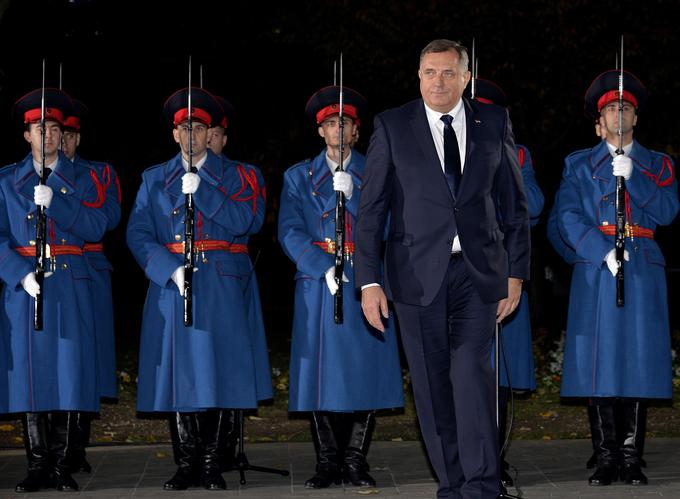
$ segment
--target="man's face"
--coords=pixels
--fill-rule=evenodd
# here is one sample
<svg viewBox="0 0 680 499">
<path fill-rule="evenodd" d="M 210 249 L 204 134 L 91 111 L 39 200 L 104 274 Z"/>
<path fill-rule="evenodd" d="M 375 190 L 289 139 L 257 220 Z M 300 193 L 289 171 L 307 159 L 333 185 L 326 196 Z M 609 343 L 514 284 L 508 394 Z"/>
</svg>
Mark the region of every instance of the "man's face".
<svg viewBox="0 0 680 499">
<path fill-rule="evenodd" d="M 444 113 L 449 112 L 459 101 L 470 78 L 470 72 L 461 67 L 458 54 L 455 50 L 445 52 L 429 53 L 423 57 L 418 73 L 420 81 L 420 89 L 423 100 L 433 110 Z"/>
<path fill-rule="evenodd" d="M 80 132 L 67 130 L 63 132 L 61 148 L 63 152 L 69 159 L 73 159 L 76 153 L 77 148 L 80 142 Z"/>
<path fill-rule="evenodd" d="M 208 133 L 208 128 L 206 125 L 199 122 L 192 122 L 192 151 L 194 157 L 202 157 L 207 148 Z M 188 157 L 190 148 L 189 147 L 189 129 L 188 122 L 184 122 L 173 129 L 173 138 L 180 146 L 185 157 Z"/>
<path fill-rule="evenodd" d="M 613 137 L 617 136 L 619 127 L 618 118 L 619 118 L 618 113 L 619 107 L 618 102 L 611 102 L 601 110 L 600 125 L 602 129 L 606 130 L 607 138 L 611 141 Z M 625 135 L 632 132 L 637 120 L 637 116 L 635 108 L 631 103 L 624 101 L 623 106 L 622 125 L 623 135 Z"/>
<path fill-rule="evenodd" d="M 318 128 L 319 135 L 324 138 L 327 146 L 332 147 L 339 147 L 340 143 L 339 137 L 340 137 L 339 115 L 334 115 L 329 117 L 320 124 Z M 354 143 L 353 136 L 358 135 L 357 128 L 353 119 L 346 116 L 344 118 L 344 143 L 345 147 L 349 147 Z"/>
<path fill-rule="evenodd" d="M 208 133 L 208 146 L 212 151 L 215 155 L 220 155 L 227 142 L 226 130 L 220 126 L 209 128 Z"/>
<path fill-rule="evenodd" d="M 45 123 L 45 148 L 44 152 L 46 156 L 55 156 L 61 144 L 62 135 L 61 126 L 57 121 L 47 120 Z M 25 140 L 30 144 L 33 155 L 38 158 L 41 154 L 42 140 L 41 127 L 40 123 L 30 123 L 28 129 L 24 133 Z"/>
</svg>

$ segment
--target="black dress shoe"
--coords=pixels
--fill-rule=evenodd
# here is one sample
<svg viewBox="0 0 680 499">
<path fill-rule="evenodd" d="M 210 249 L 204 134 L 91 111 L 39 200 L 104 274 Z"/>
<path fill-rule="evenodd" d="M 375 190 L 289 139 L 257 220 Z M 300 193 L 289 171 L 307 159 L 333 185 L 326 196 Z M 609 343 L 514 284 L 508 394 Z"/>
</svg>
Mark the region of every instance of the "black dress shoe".
<svg viewBox="0 0 680 499">
<path fill-rule="evenodd" d="M 164 490 L 185 490 L 192 486 L 198 486 L 198 481 L 195 472 L 191 469 L 187 469 L 180 467 L 172 478 L 164 483 Z"/>
<path fill-rule="evenodd" d="M 88 461 L 84 457 L 81 459 L 77 459 L 72 462 L 68 471 L 72 474 L 77 473 L 81 471 L 87 473 L 91 473 L 92 468 Z"/>
<path fill-rule="evenodd" d="M 322 470 L 317 470 L 316 474 L 305 482 L 305 487 L 308 488 L 320 489 L 321 488 L 328 488 L 332 484 L 339 485 L 342 481 L 340 474 L 336 471 Z"/>
<path fill-rule="evenodd" d="M 514 485 L 514 481 L 512 477 L 504 467 L 501 472 L 501 482 L 504 487 L 513 487 Z"/>
<path fill-rule="evenodd" d="M 622 464 L 620 471 L 620 479 L 624 482 L 629 485 L 648 485 L 648 479 L 641 470 L 640 465 L 636 463 L 631 464 Z"/>
<path fill-rule="evenodd" d="M 53 485 L 48 473 L 41 471 L 31 470 L 26 477 L 16 485 L 15 490 L 16 493 L 35 492 L 43 488 L 51 488 Z"/>
<path fill-rule="evenodd" d="M 596 486 L 604 486 L 609 485 L 618 478 L 618 472 L 617 467 L 613 464 L 609 464 L 607 465 L 602 465 L 597 467 L 593 475 L 588 479 L 589 485 Z"/>
</svg>

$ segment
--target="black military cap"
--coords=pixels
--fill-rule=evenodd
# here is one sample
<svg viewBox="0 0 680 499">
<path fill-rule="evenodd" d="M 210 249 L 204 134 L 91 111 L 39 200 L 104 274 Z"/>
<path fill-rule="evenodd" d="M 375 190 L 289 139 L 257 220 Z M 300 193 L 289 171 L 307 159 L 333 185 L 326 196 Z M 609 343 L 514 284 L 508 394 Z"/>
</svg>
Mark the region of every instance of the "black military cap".
<svg viewBox="0 0 680 499">
<path fill-rule="evenodd" d="M 311 96 L 306 105 L 305 112 L 318 125 L 330 116 L 340 113 L 340 86 L 329 86 L 321 89 Z M 365 112 L 367 105 L 366 99 L 356 91 L 348 87 L 343 87 L 343 115 L 353 118 L 358 127 L 359 123 L 359 116 Z"/>
<path fill-rule="evenodd" d="M 507 98 L 503 90 L 498 85 L 491 81 L 486 79 L 476 78 L 475 83 L 475 100 L 479 101 L 479 102 L 495 104 L 503 107 L 507 107 Z M 465 89 L 465 96 L 470 98 L 472 82 L 470 82 Z"/>
<path fill-rule="evenodd" d="M 80 132 L 81 128 L 81 121 L 89 112 L 88 108 L 80 101 L 76 99 L 72 99 L 72 106 L 71 111 L 69 115 L 65 117 L 63 125 L 64 129 L 77 132 Z"/>
<path fill-rule="evenodd" d="M 214 96 L 202 88 L 192 87 L 191 91 L 192 107 L 192 120 L 200 122 L 208 126 L 217 125 L 221 122 L 224 114 L 221 106 Z M 166 101 L 164 105 L 164 115 L 176 126 L 188 119 L 189 115 L 188 105 L 189 89 L 185 87 L 176 91 Z"/>
<path fill-rule="evenodd" d="M 233 120 L 235 113 L 235 109 L 231 103 L 223 97 L 214 94 L 215 99 L 217 100 L 221 107 L 223 111 L 223 117 L 219 125 L 221 127 L 226 129 Z M 213 126 L 219 126 L 214 124 L 213 124 Z"/>
<path fill-rule="evenodd" d="M 66 116 L 71 113 L 72 103 L 71 99 L 66 93 L 59 89 L 53 88 L 45 88 L 45 119 L 55 121 L 63 125 Z M 41 119 L 42 97 L 42 88 L 38 88 L 30 92 L 18 99 L 14 105 L 14 113 L 17 118 L 21 119 L 24 124 L 39 122 Z"/>
<path fill-rule="evenodd" d="M 609 70 L 599 75 L 591 84 L 585 94 L 585 104 L 586 110 L 592 117 L 598 117 L 602 109 L 608 104 L 614 101 L 618 101 L 619 95 L 618 89 L 619 83 L 620 70 Z M 648 96 L 646 88 L 638 78 L 631 73 L 623 70 L 623 100 L 632 104 L 638 112 L 644 109 Z"/>
</svg>

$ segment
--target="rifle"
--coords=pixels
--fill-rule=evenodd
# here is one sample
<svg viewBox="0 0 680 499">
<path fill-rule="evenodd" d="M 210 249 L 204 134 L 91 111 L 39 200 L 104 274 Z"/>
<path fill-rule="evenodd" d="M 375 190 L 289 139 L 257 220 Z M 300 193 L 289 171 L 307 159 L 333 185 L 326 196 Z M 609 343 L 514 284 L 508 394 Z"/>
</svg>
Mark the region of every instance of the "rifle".
<svg viewBox="0 0 680 499">
<path fill-rule="evenodd" d="M 340 191 L 336 191 L 336 216 L 335 239 L 335 281 L 338 287 L 334 297 L 334 319 L 336 324 L 343 324 L 343 283 L 342 278 L 344 270 L 345 250 L 345 198 L 344 193 Z M 340 58 L 339 92 L 339 163 L 336 172 L 343 171 L 344 151 L 344 103 L 343 80 L 343 71 L 342 52 Z"/>
<path fill-rule="evenodd" d="M 193 323 L 192 297 L 193 273 L 195 269 L 193 260 L 194 246 L 194 204 L 192 194 L 186 194 L 185 209 L 184 270 L 184 293 L 183 297 L 184 305 L 184 323 L 185 327 L 191 327 Z M 188 93 L 188 126 L 189 138 L 188 171 L 192 173 L 196 173 L 196 169 L 193 165 L 193 154 L 192 95 L 191 78 L 192 68 L 190 55 L 189 60 Z"/>
<path fill-rule="evenodd" d="M 477 65 L 475 53 L 475 39 L 473 36 L 472 44 L 471 67 L 471 73 L 472 71 L 471 80 L 471 100 L 474 100 L 476 95 L 476 82 L 478 75 L 476 65 Z"/>
<path fill-rule="evenodd" d="M 615 203 L 616 217 L 615 254 L 618 267 L 616 275 L 616 303 L 617 307 L 623 307 L 625 302 L 624 289 L 624 254 L 626 221 L 625 216 L 625 202 L 626 192 L 625 181 L 622 176 L 616 176 L 616 199 Z M 623 47 L 624 39 L 621 35 L 620 70 L 618 86 L 618 129 L 619 143 L 615 154 L 620 155 L 624 154 L 623 145 L 623 93 L 624 89 L 623 80 Z"/>
<path fill-rule="evenodd" d="M 48 256 L 47 252 L 46 233 L 46 220 L 45 207 L 41 205 L 37 207 L 36 234 L 36 260 L 35 273 L 36 281 L 40 287 L 40 293 L 36 295 L 34 306 L 34 331 L 43 331 L 43 308 L 45 265 L 45 261 Z M 41 160 L 39 180 L 39 185 L 45 185 L 46 180 L 45 175 L 45 142 L 46 138 L 45 107 L 45 59 L 42 59 L 42 66 L 41 116 L 40 124 L 41 134 Z"/>
</svg>

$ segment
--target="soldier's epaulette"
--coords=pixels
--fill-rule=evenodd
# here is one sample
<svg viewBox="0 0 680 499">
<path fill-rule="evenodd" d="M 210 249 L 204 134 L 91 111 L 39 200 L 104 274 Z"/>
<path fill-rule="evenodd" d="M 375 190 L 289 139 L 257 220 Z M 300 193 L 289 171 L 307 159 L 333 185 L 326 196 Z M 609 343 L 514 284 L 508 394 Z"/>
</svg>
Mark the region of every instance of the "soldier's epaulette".
<svg viewBox="0 0 680 499">
<path fill-rule="evenodd" d="M 569 154 L 566 159 L 571 160 L 575 157 L 587 154 L 593 149 L 591 148 L 587 148 L 585 149 L 577 150 Z"/>
<path fill-rule="evenodd" d="M 301 161 L 295 164 L 288 169 L 288 171 L 292 171 L 291 172 L 300 168 L 305 168 L 306 170 L 311 163 L 312 163 L 312 159 L 311 158 L 307 158 L 307 159 Z"/>
<path fill-rule="evenodd" d="M 16 168 L 19 163 L 17 162 L 16 162 L 4 166 L 0 168 L 0 175 L 6 174 L 11 171 L 15 168 Z"/>
</svg>

